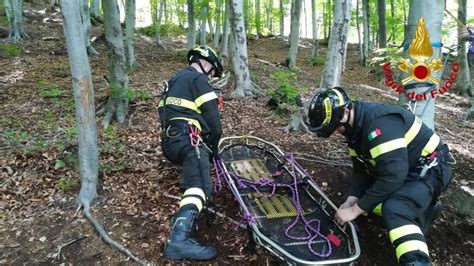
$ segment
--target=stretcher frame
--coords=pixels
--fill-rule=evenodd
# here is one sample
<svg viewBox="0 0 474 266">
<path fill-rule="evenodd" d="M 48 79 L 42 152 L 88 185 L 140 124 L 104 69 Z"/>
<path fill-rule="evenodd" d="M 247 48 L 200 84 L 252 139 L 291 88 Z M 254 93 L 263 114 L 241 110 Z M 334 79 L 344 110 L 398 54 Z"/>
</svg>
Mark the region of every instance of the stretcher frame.
<svg viewBox="0 0 474 266">
<path fill-rule="evenodd" d="M 314 259 L 306 257 L 305 258 L 299 257 L 278 243 L 263 232 L 262 224 L 247 221 L 250 233 L 257 246 L 264 248 L 281 260 L 290 265 L 317 265 L 340 264 L 349 264 L 357 259 L 361 253 L 356 230 L 356 228 L 352 222 L 347 223 L 341 227 L 332 219 L 337 208 L 310 176 L 306 174 L 304 169 L 296 163 L 291 165 L 292 171 L 304 179 L 301 186 L 296 189 L 306 191 L 314 201 L 326 214 L 332 222 L 331 226 L 336 227 L 346 236 L 342 239 L 347 239 L 347 256 L 336 258 L 332 258 L 324 259 L 316 257 Z M 245 195 L 242 194 L 232 169 L 229 163 L 233 147 L 245 145 L 247 147 L 261 150 L 263 154 L 272 154 L 281 164 L 288 173 L 291 173 L 287 166 L 289 162 L 282 150 L 274 144 L 257 137 L 251 136 L 233 136 L 222 138 L 219 143 L 219 149 L 222 160 L 218 161 L 219 166 L 223 171 L 223 176 L 229 188 L 237 201 L 244 216 L 244 217 L 256 212 L 251 210 L 254 208 L 244 201 Z M 289 213 L 281 215 L 292 215 L 290 210 Z M 279 199 L 280 203 L 286 200 Z"/>
</svg>

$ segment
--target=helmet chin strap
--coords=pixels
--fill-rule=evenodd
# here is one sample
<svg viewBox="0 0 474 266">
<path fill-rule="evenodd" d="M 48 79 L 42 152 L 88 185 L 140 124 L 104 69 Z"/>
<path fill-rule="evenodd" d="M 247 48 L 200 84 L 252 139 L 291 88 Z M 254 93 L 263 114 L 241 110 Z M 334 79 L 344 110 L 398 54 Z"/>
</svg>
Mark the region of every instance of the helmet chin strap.
<svg viewBox="0 0 474 266">
<path fill-rule="evenodd" d="M 207 75 L 210 75 L 212 71 L 213 68 L 211 67 L 212 68 L 208 71 L 205 71 L 205 70 L 200 60 L 197 60 L 197 62 L 202 72 L 203 73 Z"/>
<path fill-rule="evenodd" d="M 347 121 L 340 123 L 344 128 L 343 136 L 348 137 L 350 135 L 352 128 L 350 124 L 351 119 L 352 115 L 351 109 L 349 109 L 350 111 L 348 113 Z"/>
</svg>

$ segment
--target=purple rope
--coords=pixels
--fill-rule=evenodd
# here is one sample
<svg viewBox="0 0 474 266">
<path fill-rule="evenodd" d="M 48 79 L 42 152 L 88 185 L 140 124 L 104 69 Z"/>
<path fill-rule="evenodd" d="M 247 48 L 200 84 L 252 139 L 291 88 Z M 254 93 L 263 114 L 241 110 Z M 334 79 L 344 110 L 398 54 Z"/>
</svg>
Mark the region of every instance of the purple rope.
<svg viewBox="0 0 474 266">
<path fill-rule="evenodd" d="M 213 159 L 213 163 L 216 175 L 216 181 L 214 184 L 214 192 L 220 192 L 222 189 L 222 183 L 221 179 L 224 174 L 225 176 L 225 172 L 222 169 L 221 165 L 222 161 L 221 159 L 217 160 L 214 157 Z"/>
<path fill-rule="evenodd" d="M 291 172 L 293 179 L 293 184 L 289 185 L 276 183 L 272 180 L 270 178 L 264 177 L 257 181 L 253 181 L 240 177 L 233 173 L 227 173 L 236 180 L 239 187 L 242 188 L 246 188 L 249 186 L 258 193 L 260 197 L 263 196 L 257 187 L 273 186 L 272 192 L 268 197 L 273 196 L 276 191 L 276 187 L 287 187 L 292 193 L 293 202 L 297 211 L 297 216 L 289 226 L 285 229 L 285 236 L 291 239 L 296 240 L 308 241 L 307 245 L 310 252 L 314 255 L 320 257 L 329 257 L 332 253 L 332 247 L 330 242 L 327 237 L 326 237 L 320 233 L 320 220 L 316 219 L 307 221 L 304 216 L 301 207 L 297 186 L 298 184 L 296 167 L 299 167 L 305 175 L 309 177 L 305 170 L 295 161 L 293 154 L 289 153 L 284 156 L 292 166 Z M 326 243 L 329 249 L 327 253 L 319 253 L 312 248 L 312 243 L 317 237 L 321 237 Z M 293 236 L 290 232 L 300 219 L 302 220 L 307 236 Z M 255 218 L 248 212 L 244 214 L 243 220 L 244 218 L 248 224 L 255 224 Z M 314 223 L 318 223 L 315 228 L 311 225 Z M 223 171 L 222 166 L 218 170 Z"/>
</svg>

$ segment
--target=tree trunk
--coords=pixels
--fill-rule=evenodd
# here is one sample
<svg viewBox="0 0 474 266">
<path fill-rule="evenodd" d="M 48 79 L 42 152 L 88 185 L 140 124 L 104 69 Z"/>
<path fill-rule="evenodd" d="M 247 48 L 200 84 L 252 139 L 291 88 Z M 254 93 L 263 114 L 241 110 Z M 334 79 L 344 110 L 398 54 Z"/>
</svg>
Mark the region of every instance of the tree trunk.
<svg viewBox="0 0 474 266">
<path fill-rule="evenodd" d="M 28 35 L 24 32 L 23 25 L 23 0 L 5 0 L 4 3 L 5 7 L 5 11 L 9 20 L 10 26 L 10 30 L 9 37 L 12 41 L 17 42 L 21 41 L 24 38 L 28 38 Z"/>
<path fill-rule="evenodd" d="M 106 42 L 108 47 L 108 58 L 109 56 L 108 68 L 110 76 L 110 84 L 111 92 L 106 107 L 106 114 L 102 125 L 107 128 L 112 118 L 115 118 L 119 123 L 123 125 L 126 119 L 128 104 L 128 87 L 129 79 L 126 71 L 124 50 L 123 37 L 120 25 L 119 8 L 117 2 L 114 0 L 102 0 L 102 6 L 104 13 L 104 25 Z"/>
<path fill-rule="evenodd" d="M 392 44 L 395 45 L 396 41 L 396 25 L 395 20 L 396 22 L 395 12 L 395 8 L 394 1 L 396 0 L 390 0 L 391 12 L 392 23 L 391 24 L 391 34 L 390 39 L 392 40 Z"/>
<path fill-rule="evenodd" d="M 260 0 L 255 0 L 255 15 L 256 31 L 256 35 L 257 39 L 262 36 L 261 23 L 261 17 L 260 4 Z"/>
<path fill-rule="evenodd" d="M 283 37 L 284 35 L 284 7 L 283 0 L 280 0 L 279 4 L 280 10 L 280 36 Z"/>
<path fill-rule="evenodd" d="M 194 1 L 195 0 L 187 0 L 188 12 L 188 20 L 187 39 L 187 51 L 188 51 L 195 47 L 196 42 L 195 29 L 196 28 L 195 23 Z"/>
<path fill-rule="evenodd" d="M 92 203 L 97 195 L 98 173 L 98 150 L 94 98 L 94 93 L 91 72 L 88 58 L 86 48 L 83 44 L 85 36 L 84 35 L 79 7 L 79 0 L 70 0 L 68 1 L 61 1 L 61 7 L 64 23 L 63 23 L 66 39 L 72 79 L 72 84 L 75 104 L 76 122 L 76 126 L 78 130 L 79 146 L 78 152 L 81 183 L 81 187 L 78 200 L 79 205 L 83 207 L 85 211 L 89 211 Z"/>
<path fill-rule="evenodd" d="M 266 28 L 269 30 L 270 34 L 273 34 L 273 0 L 269 0 L 268 2 L 266 16 Z"/>
<path fill-rule="evenodd" d="M 98 55 L 99 53 L 92 47 L 91 42 L 91 25 L 89 4 L 89 0 L 81 0 L 81 11 L 82 25 L 84 32 L 85 39 L 84 40 L 85 46 L 89 55 Z"/>
<path fill-rule="evenodd" d="M 100 15 L 100 0 L 93 0 L 91 7 L 91 12 L 90 14 L 94 20 L 101 22 L 102 22 L 102 19 Z"/>
<path fill-rule="evenodd" d="M 201 10 L 201 15 L 200 13 L 201 18 L 200 35 L 200 45 L 206 45 L 206 29 L 207 11 L 207 6 L 203 6 Z"/>
<path fill-rule="evenodd" d="M 219 43 L 221 32 L 221 23 L 222 5 L 222 0 L 217 0 L 216 3 L 216 25 L 213 38 L 213 47 L 217 48 L 218 46 L 219 48 Z"/>
<path fill-rule="evenodd" d="M 419 0 L 410 2 L 410 6 L 407 31 L 407 35 L 405 35 L 405 40 L 407 44 L 409 43 L 411 47 L 404 51 L 404 58 L 413 64 L 420 62 L 424 62 L 428 64 L 441 57 L 441 48 L 430 45 L 433 43 L 441 43 L 441 31 L 443 15 L 445 4 L 445 0 Z M 406 86 L 412 83 L 421 83 L 414 80 L 403 83 L 405 86 L 405 93 L 415 92 L 415 94 L 422 94 L 426 92 L 427 96 L 426 100 L 417 102 L 416 107 L 414 111 L 415 115 L 419 116 L 427 126 L 434 130 L 435 108 L 435 98 L 430 96 L 430 86 L 423 86 L 407 91 Z M 422 35 L 423 30 L 417 30 L 417 26 L 420 22 L 420 18 L 424 19 L 428 36 Z M 400 96 L 400 104 L 405 105 L 408 101 L 407 96 L 403 92 Z M 422 53 L 414 49 L 420 47 L 427 47 L 432 48 L 432 56 L 425 48 Z M 442 70 L 437 72 L 433 71 L 431 77 L 440 80 Z M 406 78 L 411 77 L 411 69 L 407 69 L 407 73 L 401 78 Z M 433 85 L 433 89 L 437 89 L 438 85 Z M 428 81 L 422 81 L 427 84 L 432 82 Z M 414 45 L 415 38 L 418 40 Z"/>
<path fill-rule="evenodd" d="M 364 48 L 363 41 L 361 37 L 360 18 L 359 11 L 360 13 L 359 6 L 359 0 L 356 0 L 356 23 L 358 38 L 359 45 L 359 49 L 360 57 L 359 64 L 363 66 L 364 64 Z"/>
<path fill-rule="evenodd" d="M 140 66 L 135 57 L 134 52 L 134 35 L 136 14 L 136 5 L 135 0 L 126 0 L 126 28 L 126 66 L 131 69 L 135 69 Z"/>
<path fill-rule="evenodd" d="M 367 60 L 369 51 L 370 41 L 370 15 L 369 4 L 369 0 L 362 0 L 363 23 L 363 45 L 362 62 L 362 66 L 367 66 Z"/>
<path fill-rule="evenodd" d="M 456 85 L 455 91 L 459 94 L 469 97 L 474 98 L 474 87 L 471 80 L 467 54 L 466 44 L 464 38 L 458 38 L 458 44 L 459 48 L 458 53 L 458 58 L 457 60 L 460 64 L 460 69 L 458 75 L 458 79 Z M 459 0 L 458 18 L 461 23 L 466 24 L 466 18 L 467 0 Z M 474 107 L 471 99 L 471 107 L 467 114 L 467 118 L 474 118 Z"/>
<path fill-rule="evenodd" d="M 386 11 L 385 0 L 378 0 L 377 4 L 378 2 L 377 9 L 378 13 L 379 31 L 378 29 L 379 48 L 386 48 L 387 37 L 386 36 Z"/>
<path fill-rule="evenodd" d="M 55 10 L 56 12 L 55 7 L 58 6 L 59 2 L 58 4 L 58 0 L 49 0 L 49 4 L 50 10 L 51 12 L 55 12 Z"/>
<path fill-rule="evenodd" d="M 298 47 L 299 33 L 300 24 L 301 10 L 302 5 L 301 0 L 293 0 L 293 4 L 291 12 L 291 23 L 290 42 L 290 46 L 288 58 L 288 67 L 292 67 L 296 66 L 296 59 Z"/>
<path fill-rule="evenodd" d="M 311 0 L 311 5 L 312 11 L 311 9 L 312 19 L 312 46 L 311 63 L 316 64 L 319 54 L 319 50 L 318 46 L 319 46 L 318 38 L 317 33 L 318 35 L 318 26 L 316 8 L 316 0 Z"/>
<path fill-rule="evenodd" d="M 243 19 L 243 5 L 242 0 L 230 0 L 230 17 L 229 19 L 231 27 L 231 31 L 230 35 L 231 41 L 231 57 L 232 69 L 236 82 L 236 86 L 234 94 L 237 96 L 249 96 L 253 95 L 251 82 L 248 67 L 247 44 L 245 26 Z"/>
<path fill-rule="evenodd" d="M 227 57 L 228 55 L 229 32 L 229 27 L 230 23 L 229 21 L 230 11 L 230 7 L 229 0 L 224 0 L 225 2 L 225 16 L 224 27 L 221 45 L 220 49 L 220 53 L 221 57 Z"/>
<path fill-rule="evenodd" d="M 341 1 L 335 2 L 334 9 L 334 20 L 328 46 L 328 50 L 321 83 L 321 88 L 327 89 L 340 86 L 340 80 L 344 64 L 345 51 L 351 11 L 351 0 L 343 0 Z"/>
<path fill-rule="evenodd" d="M 155 40 L 155 44 L 160 47 L 166 50 L 166 47 L 162 44 L 161 39 L 161 25 L 163 16 L 164 6 L 164 0 L 160 0 L 159 6 L 157 9 L 157 15 L 156 26 L 157 32 Z"/>
</svg>

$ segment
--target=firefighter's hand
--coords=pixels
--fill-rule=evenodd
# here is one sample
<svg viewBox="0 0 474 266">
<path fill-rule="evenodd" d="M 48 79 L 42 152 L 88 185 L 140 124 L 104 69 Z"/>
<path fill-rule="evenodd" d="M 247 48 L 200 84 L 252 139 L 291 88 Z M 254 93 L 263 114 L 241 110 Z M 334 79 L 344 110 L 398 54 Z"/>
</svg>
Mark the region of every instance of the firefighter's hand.
<svg viewBox="0 0 474 266">
<path fill-rule="evenodd" d="M 351 207 L 355 204 L 357 203 L 358 199 L 358 197 L 352 196 L 348 196 L 346 200 L 339 208 L 339 209 L 343 209 Z"/>
<path fill-rule="evenodd" d="M 338 223 L 342 225 L 348 222 L 350 222 L 357 218 L 360 214 L 364 213 L 365 211 L 360 208 L 356 203 L 352 207 L 341 209 L 338 210 L 335 215 L 335 219 Z"/>
</svg>

